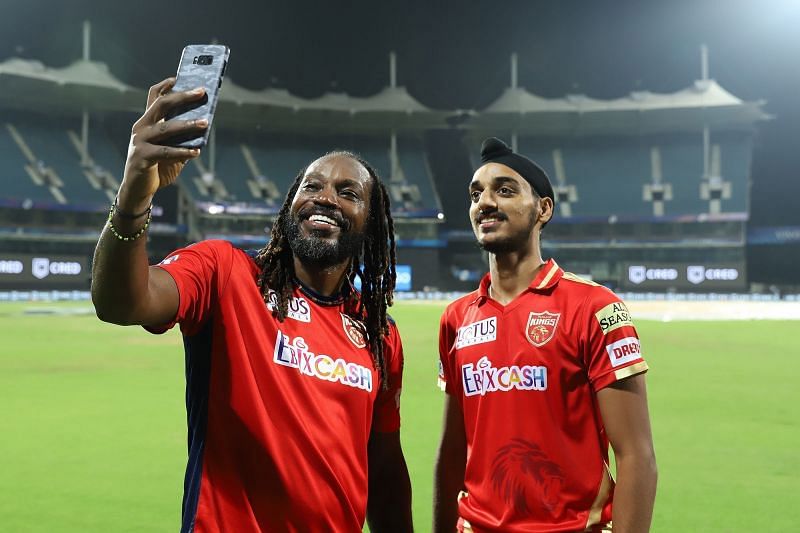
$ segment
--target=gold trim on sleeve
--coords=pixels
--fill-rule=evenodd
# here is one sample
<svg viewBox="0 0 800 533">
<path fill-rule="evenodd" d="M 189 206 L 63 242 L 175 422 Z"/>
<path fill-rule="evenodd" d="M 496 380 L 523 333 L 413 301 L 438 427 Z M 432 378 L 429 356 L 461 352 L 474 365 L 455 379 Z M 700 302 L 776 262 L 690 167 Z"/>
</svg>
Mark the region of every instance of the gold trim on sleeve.
<svg viewBox="0 0 800 533">
<path fill-rule="evenodd" d="M 620 380 L 631 376 L 637 374 L 642 373 L 650 369 L 645 361 L 640 362 L 635 364 L 615 371 L 615 376 L 616 380 Z"/>
</svg>

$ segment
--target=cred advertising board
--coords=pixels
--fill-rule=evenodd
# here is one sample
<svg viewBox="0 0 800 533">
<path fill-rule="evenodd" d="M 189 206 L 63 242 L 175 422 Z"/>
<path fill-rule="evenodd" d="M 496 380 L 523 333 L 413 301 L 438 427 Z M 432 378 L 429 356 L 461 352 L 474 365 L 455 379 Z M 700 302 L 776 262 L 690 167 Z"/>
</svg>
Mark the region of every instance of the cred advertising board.
<svg viewBox="0 0 800 533">
<path fill-rule="evenodd" d="M 89 285 L 90 275 L 88 258 L 84 256 L 12 254 L 0 254 L 0 289 L 34 290 L 55 288 L 60 289 L 86 289 Z"/>
<path fill-rule="evenodd" d="M 625 265 L 622 278 L 622 286 L 627 289 L 640 290 L 668 289 L 672 288 L 689 291 L 724 290 L 740 290 L 746 288 L 746 279 L 744 262 L 730 263 L 726 264 L 716 263 L 703 264 L 699 263 L 630 263 Z"/>
</svg>

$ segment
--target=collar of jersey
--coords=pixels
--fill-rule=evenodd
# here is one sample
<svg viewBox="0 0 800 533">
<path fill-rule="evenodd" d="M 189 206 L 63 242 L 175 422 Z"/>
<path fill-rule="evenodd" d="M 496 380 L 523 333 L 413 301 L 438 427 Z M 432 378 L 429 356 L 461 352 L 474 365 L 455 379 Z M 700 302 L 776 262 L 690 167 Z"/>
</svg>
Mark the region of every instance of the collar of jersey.
<svg viewBox="0 0 800 533">
<path fill-rule="evenodd" d="M 563 275 L 563 271 L 553 259 L 549 258 L 529 286 L 527 291 L 538 292 L 544 292 L 550 289 L 556 285 Z M 491 278 L 488 272 L 482 279 L 480 283 L 477 296 L 471 303 L 485 302 L 489 298 L 489 287 L 491 283 Z"/>
<path fill-rule="evenodd" d="M 329 296 L 324 295 L 316 291 L 302 282 L 302 281 L 295 277 L 293 281 L 300 291 L 311 300 L 320 305 L 331 306 L 341 305 L 350 291 L 350 287 L 349 283 L 344 283 L 340 292 L 336 294 Z"/>
</svg>

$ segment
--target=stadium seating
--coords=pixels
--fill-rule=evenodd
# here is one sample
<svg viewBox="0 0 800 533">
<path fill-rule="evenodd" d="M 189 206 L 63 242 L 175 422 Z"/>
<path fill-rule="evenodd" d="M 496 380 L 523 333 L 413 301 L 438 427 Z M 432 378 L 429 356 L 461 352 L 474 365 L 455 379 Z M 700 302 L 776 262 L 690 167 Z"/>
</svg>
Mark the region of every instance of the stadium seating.
<svg viewBox="0 0 800 533">
<path fill-rule="evenodd" d="M 40 179 L 36 183 L 33 176 L 38 176 L 35 167 L 35 161 L 29 161 L 15 141 L 9 128 L 10 123 L 2 123 L 0 127 L 0 159 L 4 186 L 2 194 L 3 198 L 14 201 L 21 201 L 56 202 L 57 198 L 52 194 L 49 187 Z"/>
<path fill-rule="evenodd" d="M 557 187 L 560 181 L 552 153 L 557 149 L 561 152 L 564 184 L 574 187 L 578 200 L 570 203 L 572 217 L 595 217 L 615 215 L 619 217 L 654 217 L 653 200 L 646 200 L 643 191 L 653 183 L 651 153 L 651 148 L 656 147 L 660 156 L 661 182 L 669 185 L 672 197 L 664 200 L 664 216 L 698 215 L 713 212 L 709 197 L 715 197 L 715 193 L 702 194 L 701 187 L 704 170 L 702 139 L 698 134 L 652 138 L 590 139 L 561 142 L 550 140 L 520 139 L 519 151 L 529 156 L 542 166 Z M 711 183 L 724 184 L 730 195 L 716 194 L 720 204 L 718 208 L 721 213 L 743 213 L 747 211 L 747 201 L 751 146 L 751 139 L 745 135 L 722 135 L 712 139 L 712 155 L 710 169 Z"/>
<path fill-rule="evenodd" d="M 659 216 L 652 204 L 663 197 L 663 215 L 667 217 L 716 213 L 746 213 L 752 138 L 742 133 L 712 134 L 710 177 L 704 184 L 702 136 L 695 134 L 676 134 L 648 137 L 614 137 L 559 139 L 519 138 L 519 151 L 530 156 L 549 173 L 560 195 L 559 206 L 569 205 L 569 211 L 560 207 L 556 216 L 577 221 L 612 216 L 630 218 Z M 347 135 L 307 136 L 256 135 L 221 130 L 217 132 L 214 172 L 209 167 L 209 150 L 189 166 L 182 186 L 194 200 L 278 207 L 300 168 L 321 154 L 342 148 L 354 151 L 370 162 L 386 182 L 397 214 L 404 216 L 440 211 L 440 200 L 432 179 L 423 143 L 415 137 L 399 137 L 396 164 L 392 163 L 388 137 Z M 84 154 L 75 121 L 69 123 L 29 114 L 13 114 L 0 130 L 0 150 L 3 171 L 10 186 L 2 193 L 3 198 L 65 204 L 94 209 L 113 200 L 124 165 L 124 152 L 99 123 L 90 129 L 88 153 Z M 653 174 L 651 156 L 657 148 L 662 183 L 669 185 L 670 195 L 652 195 Z M 560 156 L 560 165 L 556 165 L 556 150 Z"/>
<path fill-rule="evenodd" d="M 369 162 L 388 185 L 398 212 L 439 211 L 438 195 L 433 184 L 421 141 L 401 138 L 398 149 L 399 172 L 393 173 L 387 140 L 362 137 L 330 137 L 245 139 L 234 136 L 226 137 L 222 131 L 217 135 L 215 168 L 213 175 L 208 168 L 208 155 L 190 165 L 189 172 L 190 179 L 182 180 L 191 196 L 196 200 L 255 204 L 279 206 L 299 171 L 311 161 L 323 154 L 336 149 L 345 149 L 355 152 Z"/>
<path fill-rule="evenodd" d="M 398 167 L 393 173 L 388 137 L 346 136 L 249 136 L 220 129 L 216 137 L 214 170 L 210 169 L 210 152 L 207 147 L 200 159 L 189 164 L 181 182 L 184 191 L 196 201 L 279 207 L 299 170 L 320 155 L 335 149 L 345 149 L 355 152 L 372 164 L 389 186 L 398 213 L 440 212 L 438 194 L 434 187 L 421 140 L 401 138 L 398 143 Z M 119 185 L 124 167 L 124 148 L 112 140 L 102 123 L 92 124 L 86 154 L 79 133 L 79 122 L 66 122 L 18 112 L 0 130 L 0 169 L 11 185 L 2 194 L 2 198 L 65 204 L 72 208 L 96 209 L 112 201 Z"/>
<path fill-rule="evenodd" d="M 85 174 L 81 164 L 80 156 L 71 144 L 66 129 L 61 129 L 45 122 L 36 120 L 18 121 L 15 126 L 35 155 L 54 171 L 63 183 L 61 191 L 69 203 L 89 206 L 104 205 L 108 203 L 108 199 L 102 190 L 94 188 Z"/>
</svg>

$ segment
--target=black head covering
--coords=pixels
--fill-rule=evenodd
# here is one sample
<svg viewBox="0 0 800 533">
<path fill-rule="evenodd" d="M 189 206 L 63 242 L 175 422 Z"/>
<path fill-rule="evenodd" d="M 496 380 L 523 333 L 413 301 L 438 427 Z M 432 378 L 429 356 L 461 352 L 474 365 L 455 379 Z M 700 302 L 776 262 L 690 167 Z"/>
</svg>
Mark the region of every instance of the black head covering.
<svg viewBox="0 0 800 533">
<path fill-rule="evenodd" d="M 554 192 L 547 174 L 536 163 L 524 156 L 513 152 L 511 148 L 501 140 L 495 137 L 489 137 L 483 141 L 481 152 L 481 165 L 492 162 L 502 164 L 511 168 L 527 181 L 535 192 L 542 198 L 549 197 L 555 206 Z"/>
</svg>

